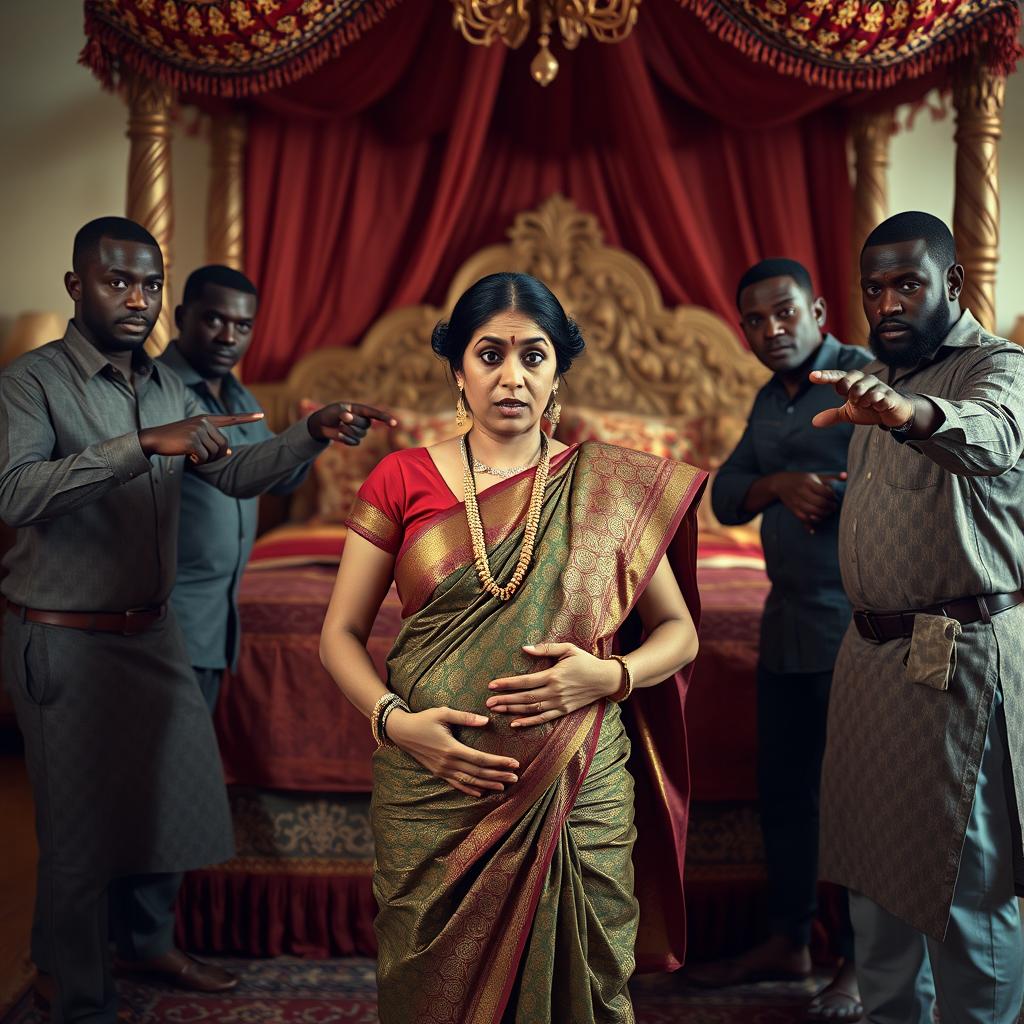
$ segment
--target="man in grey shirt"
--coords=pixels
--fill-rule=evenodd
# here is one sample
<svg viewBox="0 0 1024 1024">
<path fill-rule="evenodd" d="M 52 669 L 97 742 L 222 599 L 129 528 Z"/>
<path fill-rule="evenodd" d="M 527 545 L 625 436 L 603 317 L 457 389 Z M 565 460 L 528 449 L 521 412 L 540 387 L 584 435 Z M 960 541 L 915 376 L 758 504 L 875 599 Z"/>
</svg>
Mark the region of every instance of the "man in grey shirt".
<svg viewBox="0 0 1024 1024">
<path fill-rule="evenodd" d="M 810 375 L 816 383 L 834 386 L 845 403 L 814 417 L 815 426 L 855 423 L 839 537 L 840 567 L 855 614 L 835 666 L 822 787 L 821 869 L 824 876 L 849 888 L 859 984 L 867 1020 L 879 1024 L 929 1024 L 935 998 L 943 1022 L 1015 1023 L 1024 993 L 1024 954 L 1015 888 L 1021 856 L 1020 808 L 1024 782 L 1024 349 L 986 332 L 958 302 L 965 278 L 947 225 L 925 213 L 903 213 L 879 225 L 866 240 L 860 260 L 862 295 L 877 361 L 859 370 L 824 369 Z"/>
<path fill-rule="evenodd" d="M 193 669 L 210 709 L 214 711 L 223 671 L 237 662 L 240 643 L 238 589 L 257 534 L 258 500 L 235 498 L 212 486 L 195 473 L 182 479 L 182 524 L 179 534 L 177 573 L 171 602 L 185 638 Z M 175 317 L 178 334 L 159 357 L 159 364 L 173 369 L 207 414 L 216 416 L 260 409 L 257 399 L 232 372 L 249 347 L 254 334 L 258 309 L 258 290 L 245 275 L 227 266 L 212 265 L 199 268 L 188 276 Z M 224 432 L 232 444 L 254 444 L 274 436 L 264 420 L 226 428 Z M 308 462 L 271 489 L 272 495 L 288 494 L 303 482 L 310 466 Z"/>
<path fill-rule="evenodd" d="M 73 269 L 64 279 L 76 311 L 64 338 L 19 358 L 0 375 L 0 517 L 19 529 L 4 582 L 3 678 L 13 697 L 33 789 L 40 857 L 32 956 L 38 968 L 54 980 L 53 1020 L 114 1022 L 117 1018 L 108 947 L 108 905 L 115 907 L 114 932 L 123 927 L 116 890 L 135 876 L 196 868 L 232 856 L 231 824 L 216 744 L 207 709 L 194 678 L 179 628 L 166 604 L 174 581 L 182 472 L 187 468 L 236 497 L 251 497 L 290 475 L 331 440 L 361 435 L 376 412 L 334 403 L 268 441 L 231 451 L 220 428 L 259 419 L 262 413 L 208 417 L 176 376 L 154 363 L 142 350 L 161 309 L 164 262 L 154 238 L 137 224 L 117 217 L 87 223 L 75 238 Z M 180 972 L 196 975 L 207 969 L 181 954 Z"/>
</svg>

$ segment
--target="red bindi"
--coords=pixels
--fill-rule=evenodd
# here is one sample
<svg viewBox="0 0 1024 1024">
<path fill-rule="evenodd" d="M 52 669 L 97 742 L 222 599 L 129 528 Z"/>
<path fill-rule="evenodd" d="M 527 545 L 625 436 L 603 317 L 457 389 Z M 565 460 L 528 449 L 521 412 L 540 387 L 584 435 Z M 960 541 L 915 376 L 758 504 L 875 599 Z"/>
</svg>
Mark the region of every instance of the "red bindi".
<svg viewBox="0 0 1024 1024">
<path fill-rule="evenodd" d="M 510 343 L 513 347 L 516 343 L 516 339 L 514 335 L 510 337 Z"/>
</svg>

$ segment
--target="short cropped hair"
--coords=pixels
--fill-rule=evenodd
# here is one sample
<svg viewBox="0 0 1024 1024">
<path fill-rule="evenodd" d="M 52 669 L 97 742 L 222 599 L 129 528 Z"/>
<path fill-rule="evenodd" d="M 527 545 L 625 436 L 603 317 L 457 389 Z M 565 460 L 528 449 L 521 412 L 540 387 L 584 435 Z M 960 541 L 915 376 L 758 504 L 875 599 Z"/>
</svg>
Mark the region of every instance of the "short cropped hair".
<svg viewBox="0 0 1024 1024">
<path fill-rule="evenodd" d="M 946 269 L 958 263 L 954 238 L 948 226 L 939 218 L 923 211 L 906 211 L 895 215 L 880 223 L 868 236 L 861 250 L 874 246 L 896 244 L 920 239 L 924 240 L 928 252 L 936 262 Z"/>
<path fill-rule="evenodd" d="M 151 233 L 138 223 L 126 218 L 115 216 L 106 216 L 92 220 L 81 227 L 75 236 L 73 244 L 72 265 L 75 270 L 79 270 L 83 262 L 97 250 L 103 238 L 120 241 L 128 241 L 159 248 L 158 243 Z"/>
<path fill-rule="evenodd" d="M 253 295 L 258 298 L 258 290 L 251 280 L 238 270 L 222 265 L 205 265 L 193 271 L 186 280 L 182 296 L 182 304 L 187 305 L 199 299 L 206 285 L 213 285 Z"/>
<path fill-rule="evenodd" d="M 802 264 L 792 259 L 780 258 L 765 259 L 750 267 L 742 276 L 737 286 L 735 300 L 738 309 L 742 292 L 749 286 L 771 278 L 782 277 L 791 277 L 800 289 L 804 291 L 812 301 L 814 297 L 813 286 L 809 272 Z"/>
</svg>

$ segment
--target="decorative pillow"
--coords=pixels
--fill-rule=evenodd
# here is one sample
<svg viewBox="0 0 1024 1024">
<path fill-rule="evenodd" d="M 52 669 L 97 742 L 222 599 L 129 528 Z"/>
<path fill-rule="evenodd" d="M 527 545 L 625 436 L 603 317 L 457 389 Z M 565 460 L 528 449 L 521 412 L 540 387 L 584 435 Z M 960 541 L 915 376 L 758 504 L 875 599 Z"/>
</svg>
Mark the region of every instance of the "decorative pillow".
<svg viewBox="0 0 1024 1024">
<path fill-rule="evenodd" d="M 285 524 L 271 529 L 259 537 L 254 546 L 247 569 L 258 569 L 288 567 L 322 564 L 338 565 L 347 534 L 347 527 L 337 524 L 312 525 L 308 523 L 296 524 Z"/>
<path fill-rule="evenodd" d="M 727 527 L 718 522 L 711 509 L 710 492 L 715 470 L 730 452 L 744 425 L 742 420 L 698 421 L 682 417 L 649 416 L 581 407 L 568 407 L 563 410 L 556 437 L 567 444 L 591 440 L 614 444 L 710 469 L 711 475 L 697 514 L 701 543 L 736 548 L 756 559 L 760 556 L 760 517 L 741 527 Z"/>
<path fill-rule="evenodd" d="M 609 443 L 679 461 L 699 464 L 693 421 L 682 417 L 640 415 L 616 411 L 608 411 L 578 406 L 569 406 L 562 409 L 561 417 L 555 436 L 564 443 L 570 444 L 594 441 Z"/>
<path fill-rule="evenodd" d="M 391 409 L 392 413 L 399 422 L 398 426 L 390 429 L 393 450 L 430 446 L 460 435 L 469 429 L 469 422 L 461 430 L 457 429 L 454 409 L 449 412 L 425 413 L 407 409 Z"/>
<path fill-rule="evenodd" d="M 342 524 L 347 517 L 359 488 L 379 461 L 392 450 L 390 431 L 381 425 L 375 423 L 359 446 L 350 446 L 340 442 L 332 442 L 315 461 L 313 470 L 317 484 L 316 505 L 309 522 L 313 524 Z M 305 398 L 299 404 L 298 414 L 303 417 L 320 408 L 321 404 Z"/>
</svg>

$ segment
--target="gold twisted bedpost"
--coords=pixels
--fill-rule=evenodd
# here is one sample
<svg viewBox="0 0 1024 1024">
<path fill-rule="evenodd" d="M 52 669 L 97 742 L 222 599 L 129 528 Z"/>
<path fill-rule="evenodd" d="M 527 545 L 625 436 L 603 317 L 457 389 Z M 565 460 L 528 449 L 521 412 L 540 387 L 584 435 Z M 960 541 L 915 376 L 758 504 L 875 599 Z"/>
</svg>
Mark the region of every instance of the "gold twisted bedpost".
<svg viewBox="0 0 1024 1024">
<path fill-rule="evenodd" d="M 888 181 L 887 174 L 890 162 L 889 143 L 895 128 L 895 118 L 891 111 L 880 113 L 861 114 L 854 119 L 851 128 L 855 175 L 852 235 L 851 286 L 845 341 L 866 346 L 868 335 L 868 326 L 864 316 L 860 283 L 859 261 L 861 249 L 867 236 L 888 214 Z"/>
<path fill-rule="evenodd" d="M 966 276 L 961 302 L 988 331 L 996 330 L 995 287 L 999 242 L 998 142 L 1002 133 L 1002 111 L 1005 94 L 1005 77 L 994 73 L 978 60 L 964 64 L 956 77 L 953 94 L 956 111 L 956 168 L 954 221 L 953 228 L 960 262 L 964 265 Z"/>
<path fill-rule="evenodd" d="M 171 158 L 172 116 L 175 99 L 173 90 L 153 80 L 133 75 L 126 80 L 129 111 L 127 135 L 130 141 L 126 212 L 127 217 L 141 224 L 153 234 L 162 249 L 165 268 L 164 299 L 160 318 L 145 346 L 151 355 L 159 354 L 171 338 L 173 326 L 173 304 L 170 284 L 173 261 L 173 212 Z"/>
<path fill-rule="evenodd" d="M 244 116 L 239 114 L 216 115 L 211 122 L 210 169 L 206 216 L 206 262 L 221 264 L 240 270 L 244 270 L 244 166 L 246 135 L 246 122 Z"/>
</svg>

